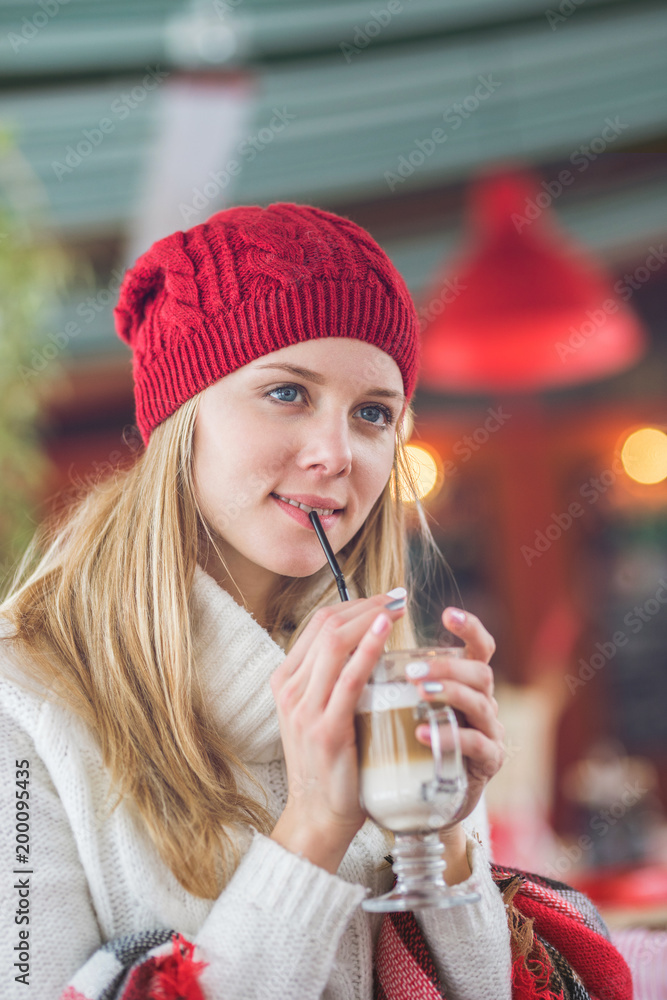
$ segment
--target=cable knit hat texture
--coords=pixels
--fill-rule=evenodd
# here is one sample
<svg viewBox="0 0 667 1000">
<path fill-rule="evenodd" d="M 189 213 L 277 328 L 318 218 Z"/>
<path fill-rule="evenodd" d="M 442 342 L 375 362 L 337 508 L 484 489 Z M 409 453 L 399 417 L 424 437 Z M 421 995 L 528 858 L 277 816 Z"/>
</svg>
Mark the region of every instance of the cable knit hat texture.
<svg viewBox="0 0 667 1000">
<path fill-rule="evenodd" d="M 321 337 L 353 337 L 377 346 L 394 358 L 401 372 L 407 399 L 411 398 L 417 378 L 419 347 L 419 319 L 403 278 L 368 232 L 352 221 L 310 206 L 278 202 L 267 207 L 241 206 L 220 211 L 201 224 L 156 241 L 124 275 L 114 313 L 117 334 L 132 348 L 137 425 L 146 444 L 153 429 L 199 391 L 249 362 L 288 345 Z"/>
</svg>

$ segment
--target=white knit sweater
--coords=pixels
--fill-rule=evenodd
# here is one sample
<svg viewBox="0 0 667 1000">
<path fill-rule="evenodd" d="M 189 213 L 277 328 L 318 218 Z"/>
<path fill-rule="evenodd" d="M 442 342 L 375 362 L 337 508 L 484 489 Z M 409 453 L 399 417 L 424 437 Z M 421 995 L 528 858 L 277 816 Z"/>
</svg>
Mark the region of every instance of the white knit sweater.
<svg viewBox="0 0 667 1000">
<path fill-rule="evenodd" d="M 368 886 L 373 896 L 389 890 L 391 870 L 375 871 L 391 848 L 385 834 L 369 821 L 358 831 L 335 876 L 288 851 L 266 836 L 254 834 L 230 883 L 215 901 L 193 897 L 180 885 L 123 805 L 110 812 L 107 776 L 94 735 L 72 713 L 15 682 L 22 669 L 17 655 L 4 644 L 0 648 L 1 839 L 3 860 L 0 899 L 3 924 L 1 940 L 2 997 L 56 1000 L 64 985 L 100 944 L 121 934 L 158 928 L 175 928 L 198 945 L 196 955 L 209 963 L 200 981 L 208 1000 L 369 1000 L 372 996 L 372 957 L 382 918 L 359 908 Z M 219 723 L 267 794 L 270 813 L 277 819 L 286 805 L 287 783 L 276 711 L 268 679 L 285 654 L 260 625 L 198 566 L 191 604 L 194 617 L 197 671 Z M 450 1000 L 509 1000 L 511 995 L 509 935 L 501 896 L 492 882 L 484 850 L 469 836 L 469 856 L 482 902 L 418 914 Z M 30 761 L 30 866 L 16 864 L 15 762 Z M 19 930 L 29 929 L 30 970 L 28 987 L 15 979 Z M 14 922 L 21 894 L 16 884 L 29 878 L 29 925 Z"/>
</svg>

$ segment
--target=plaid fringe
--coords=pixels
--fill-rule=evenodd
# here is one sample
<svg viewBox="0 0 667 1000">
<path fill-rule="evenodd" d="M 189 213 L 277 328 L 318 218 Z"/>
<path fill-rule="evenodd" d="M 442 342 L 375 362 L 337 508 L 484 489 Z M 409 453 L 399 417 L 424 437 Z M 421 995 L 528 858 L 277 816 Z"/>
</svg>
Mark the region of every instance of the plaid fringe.
<svg viewBox="0 0 667 1000">
<path fill-rule="evenodd" d="M 492 877 L 506 901 L 512 936 L 512 1000 L 633 1000 L 630 969 L 612 943 L 600 915 L 587 897 L 565 884 L 512 868 L 492 866 Z M 59 1000 L 205 1000 L 198 979 L 206 963 L 194 959 L 195 946 L 174 931 L 164 930 L 129 935 L 110 942 L 93 954 L 68 985 Z M 413 912 L 387 914 L 383 920 L 375 958 L 374 977 L 374 1000 L 447 1000 L 430 951 Z"/>
<path fill-rule="evenodd" d="M 623 958 L 610 942 L 604 922 L 590 900 L 566 884 L 516 869 L 493 865 L 491 875 L 507 901 L 512 941 L 512 1000 L 632 1000 L 633 992 L 630 971 Z M 388 914 L 384 919 L 375 958 L 373 1000 L 446 1000 L 446 993 L 438 978 L 428 947 L 414 915 L 409 912 Z"/>
<path fill-rule="evenodd" d="M 206 1000 L 197 980 L 206 963 L 193 961 L 194 946 L 172 930 L 161 930 L 127 935 L 109 942 L 96 951 L 77 972 L 61 995 L 60 1000 Z"/>
</svg>

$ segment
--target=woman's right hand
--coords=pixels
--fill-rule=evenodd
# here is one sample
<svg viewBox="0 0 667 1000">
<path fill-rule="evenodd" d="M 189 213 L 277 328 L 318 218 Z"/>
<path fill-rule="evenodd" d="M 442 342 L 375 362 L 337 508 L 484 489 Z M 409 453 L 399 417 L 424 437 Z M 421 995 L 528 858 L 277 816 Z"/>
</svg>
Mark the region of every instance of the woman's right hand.
<svg viewBox="0 0 667 1000">
<path fill-rule="evenodd" d="M 288 782 L 288 802 L 270 837 L 288 849 L 335 873 L 351 841 L 367 817 L 359 803 L 359 783 L 354 721 L 355 709 L 363 689 L 383 650 L 392 625 L 404 612 L 404 607 L 392 611 L 385 606 L 393 600 L 390 595 L 379 595 L 319 609 L 271 679 L 284 749 Z"/>
</svg>

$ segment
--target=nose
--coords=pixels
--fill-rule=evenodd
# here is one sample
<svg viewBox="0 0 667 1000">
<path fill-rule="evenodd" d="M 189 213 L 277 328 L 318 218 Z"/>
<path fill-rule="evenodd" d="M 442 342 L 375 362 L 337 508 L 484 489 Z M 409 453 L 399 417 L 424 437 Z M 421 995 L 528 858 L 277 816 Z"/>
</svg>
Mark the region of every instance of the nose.
<svg viewBox="0 0 667 1000">
<path fill-rule="evenodd" d="M 309 421 L 302 440 L 297 460 L 299 467 L 303 469 L 318 472 L 325 476 L 338 477 L 349 475 L 352 465 L 352 450 L 347 415 L 335 419 L 330 415 Z"/>
</svg>

